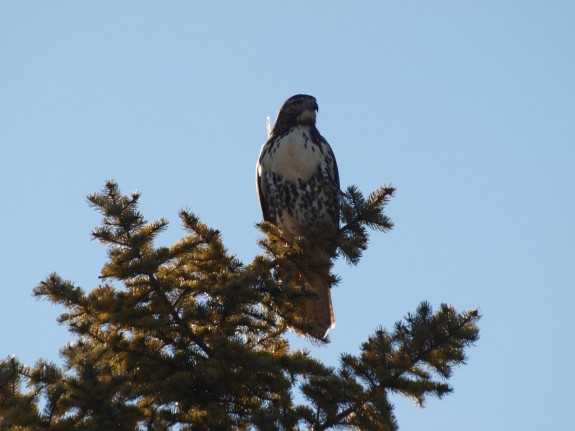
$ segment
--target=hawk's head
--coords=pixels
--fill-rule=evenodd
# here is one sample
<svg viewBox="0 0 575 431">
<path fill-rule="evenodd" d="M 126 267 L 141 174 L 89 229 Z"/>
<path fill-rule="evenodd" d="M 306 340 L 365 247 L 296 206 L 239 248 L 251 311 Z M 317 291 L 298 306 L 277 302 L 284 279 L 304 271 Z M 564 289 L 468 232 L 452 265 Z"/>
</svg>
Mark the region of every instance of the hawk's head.
<svg viewBox="0 0 575 431">
<path fill-rule="evenodd" d="M 297 125 L 304 126 L 315 126 L 316 114 L 318 110 L 318 105 L 316 99 L 312 96 L 300 94 L 293 96 L 286 100 L 280 109 L 276 120 L 272 134 L 283 133 L 287 132 L 292 127 Z"/>
</svg>

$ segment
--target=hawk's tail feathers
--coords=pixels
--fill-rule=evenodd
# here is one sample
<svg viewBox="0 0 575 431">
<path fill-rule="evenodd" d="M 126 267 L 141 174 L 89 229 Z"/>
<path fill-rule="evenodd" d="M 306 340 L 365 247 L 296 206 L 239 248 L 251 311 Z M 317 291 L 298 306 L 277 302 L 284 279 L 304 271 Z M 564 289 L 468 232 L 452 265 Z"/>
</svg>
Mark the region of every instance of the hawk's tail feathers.
<svg viewBox="0 0 575 431">
<path fill-rule="evenodd" d="M 318 338 L 324 339 L 327 335 L 329 331 L 335 327 L 335 320 L 330 290 L 331 286 L 329 278 L 330 257 L 326 252 L 320 249 L 314 249 L 312 252 L 312 259 L 315 264 L 323 268 L 319 270 L 317 274 L 313 274 L 309 282 L 314 291 L 312 296 L 306 299 L 304 303 L 304 319 L 315 328 L 319 336 Z"/>
<path fill-rule="evenodd" d="M 322 339 L 326 337 L 329 331 L 335 327 L 335 321 L 329 283 L 325 280 L 315 275 L 312 281 L 312 286 L 315 291 L 315 295 L 305 300 L 304 305 L 305 320 L 314 326 Z"/>
</svg>

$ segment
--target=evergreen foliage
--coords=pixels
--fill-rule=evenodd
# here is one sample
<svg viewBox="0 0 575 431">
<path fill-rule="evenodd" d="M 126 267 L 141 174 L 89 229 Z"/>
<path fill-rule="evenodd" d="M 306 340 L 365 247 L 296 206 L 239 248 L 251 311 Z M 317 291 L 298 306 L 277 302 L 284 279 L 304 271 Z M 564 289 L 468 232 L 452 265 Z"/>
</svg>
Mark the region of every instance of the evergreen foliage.
<svg viewBox="0 0 575 431">
<path fill-rule="evenodd" d="M 383 210 L 395 189 L 383 186 L 366 198 L 353 186 L 343 194 L 342 227 L 337 233 L 322 227 L 314 236 L 287 241 L 278 228 L 266 222 L 257 226 L 264 235 L 259 242 L 264 252 L 246 266 L 225 249 L 219 232 L 204 225 L 194 213 L 182 209 L 180 216 L 188 235 L 170 247 L 154 247 L 154 238 L 168 226 L 164 218 L 149 224 L 138 210 L 139 194 L 122 195 L 116 182 L 109 181 L 102 192 L 88 196 L 89 204 L 102 213 L 104 223 L 93 231 L 93 236 L 107 246 L 109 257 L 101 272 L 101 284 L 88 292 L 53 273 L 36 287 L 33 294 L 62 306 L 65 311 L 58 319 L 75 335 L 75 340 L 61 349 L 62 366 L 41 360 L 33 366 L 26 366 L 13 356 L 0 362 L 0 430 L 238 430 L 353 429 L 396 430 L 397 426 L 388 394 L 401 393 L 422 405 L 428 395 L 442 397 L 453 389 L 446 383 L 455 366 L 465 363 L 465 349 L 478 339 L 477 310 L 460 313 L 445 304 L 435 311 L 425 302 L 390 331 L 379 329 L 362 344 L 360 355 L 342 354 L 339 368 L 329 368 L 303 350 L 291 349 L 285 335 L 289 329 L 311 334 L 297 310 L 306 296 L 313 295 L 306 280 L 316 271 L 306 253 L 319 243 L 335 256 L 342 255 L 351 263 L 357 263 L 368 244 L 368 228 L 385 232 L 393 227 Z M 293 393 L 299 388 L 307 403 L 296 404 Z M 309 338 L 317 343 L 328 343 L 327 339 Z M 330 275 L 331 284 L 338 280 Z"/>
</svg>

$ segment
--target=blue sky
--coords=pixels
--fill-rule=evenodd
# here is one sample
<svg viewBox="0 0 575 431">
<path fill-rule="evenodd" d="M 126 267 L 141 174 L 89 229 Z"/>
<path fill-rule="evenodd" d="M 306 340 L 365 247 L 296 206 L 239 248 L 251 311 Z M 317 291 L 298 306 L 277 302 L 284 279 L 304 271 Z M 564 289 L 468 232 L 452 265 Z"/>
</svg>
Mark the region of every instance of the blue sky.
<svg viewBox="0 0 575 431">
<path fill-rule="evenodd" d="M 481 339 L 469 352 L 469 364 L 456 370 L 452 383 L 456 392 L 441 401 L 430 399 L 425 410 L 414 407 L 409 400 L 394 398 L 400 429 L 569 429 L 574 379 L 568 364 L 573 354 L 573 324 L 575 235 L 575 3 L 568 1 L 526 1 L 342 2 L 268 2 L 32 1 L 21 0 L 0 2 L 0 244 L 0 358 L 13 353 L 29 364 L 41 357 L 58 361 L 58 350 L 70 337 L 55 321 L 60 309 L 30 297 L 32 289 L 53 270 L 88 290 L 97 285 L 106 250 L 89 236 L 100 217 L 86 205 L 86 194 L 101 189 L 106 179 L 115 178 L 124 192 L 142 191 L 141 208 L 149 221 L 164 216 L 172 223 L 159 242 L 168 245 L 184 235 L 176 213 L 187 205 L 209 225 L 222 231 L 227 247 L 247 264 L 257 252 L 255 223 L 261 219 L 254 183 L 255 161 L 266 137 L 265 116 L 274 117 L 285 99 L 296 93 L 314 94 L 319 103 L 318 128 L 335 149 L 343 187 L 354 184 L 367 194 L 379 185 L 392 183 L 398 190 L 387 211 L 397 226 L 390 234 L 376 234 L 358 267 L 336 263 L 343 282 L 333 291 L 336 325 L 330 346 L 311 350 L 327 363 L 336 364 L 340 352 L 357 353 L 359 344 L 379 326 L 389 327 L 425 299 L 436 306 L 445 301 L 462 310 L 477 306 L 482 310 Z"/>
</svg>

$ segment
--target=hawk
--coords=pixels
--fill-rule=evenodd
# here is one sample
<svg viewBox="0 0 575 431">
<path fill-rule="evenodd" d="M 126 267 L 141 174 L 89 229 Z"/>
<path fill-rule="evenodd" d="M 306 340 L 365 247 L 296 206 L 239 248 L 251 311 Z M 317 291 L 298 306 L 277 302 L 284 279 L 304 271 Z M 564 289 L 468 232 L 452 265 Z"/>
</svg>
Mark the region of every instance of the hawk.
<svg viewBox="0 0 575 431">
<path fill-rule="evenodd" d="M 322 137 L 315 124 L 318 107 L 317 100 L 313 96 L 299 94 L 287 99 L 280 109 L 276 121 L 267 141 L 262 147 L 256 167 L 256 179 L 259 198 L 264 220 L 277 226 L 289 236 L 305 235 L 309 229 L 328 222 L 335 228 L 339 228 L 340 194 L 339 174 L 334 154 L 328 142 Z M 307 322 L 311 323 L 325 337 L 328 331 L 335 326 L 329 283 L 322 277 L 316 276 L 309 281 L 316 295 L 305 300 L 303 314 Z M 312 258 L 315 263 L 329 261 L 330 257 L 326 250 L 312 249 Z"/>
</svg>

